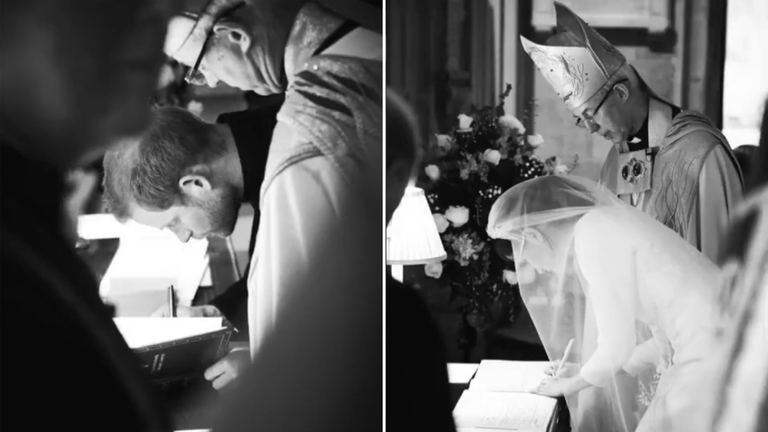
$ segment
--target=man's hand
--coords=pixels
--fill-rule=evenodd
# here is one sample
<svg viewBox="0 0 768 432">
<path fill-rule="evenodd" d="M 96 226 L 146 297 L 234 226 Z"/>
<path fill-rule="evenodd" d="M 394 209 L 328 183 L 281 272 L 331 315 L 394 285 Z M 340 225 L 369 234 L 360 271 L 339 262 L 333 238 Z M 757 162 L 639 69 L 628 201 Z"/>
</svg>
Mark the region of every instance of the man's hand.
<svg viewBox="0 0 768 432">
<path fill-rule="evenodd" d="M 221 317 L 224 315 L 215 306 L 209 305 L 204 305 L 202 306 L 192 306 L 194 307 L 180 306 L 176 306 L 176 317 Z M 169 317 L 167 306 L 163 306 L 156 311 L 152 316 L 155 317 Z"/>
<path fill-rule="evenodd" d="M 225 357 L 206 370 L 204 374 L 206 380 L 211 381 L 214 388 L 219 390 L 229 384 L 243 374 L 251 363 L 251 359 L 250 350 L 246 349 L 238 349 L 232 351 Z"/>
</svg>

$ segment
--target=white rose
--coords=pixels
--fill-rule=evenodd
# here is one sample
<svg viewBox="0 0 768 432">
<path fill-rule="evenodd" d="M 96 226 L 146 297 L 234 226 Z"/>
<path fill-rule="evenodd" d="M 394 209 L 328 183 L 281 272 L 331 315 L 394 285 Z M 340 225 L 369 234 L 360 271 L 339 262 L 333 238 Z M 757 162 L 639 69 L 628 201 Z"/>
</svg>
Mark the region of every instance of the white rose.
<svg viewBox="0 0 768 432">
<path fill-rule="evenodd" d="M 535 280 L 536 276 L 536 271 L 532 266 L 528 265 L 524 265 L 517 268 L 517 275 L 519 284 L 527 284 L 531 283 Z"/>
<path fill-rule="evenodd" d="M 187 110 L 199 117 L 202 113 L 204 109 L 204 107 L 202 103 L 198 101 L 190 101 L 187 106 Z"/>
<path fill-rule="evenodd" d="M 425 168 L 425 172 L 429 178 L 433 181 L 437 181 L 440 177 L 440 168 L 433 164 L 426 167 Z"/>
<path fill-rule="evenodd" d="M 540 295 L 536 295 L 530 297 L 525 300 L 525 306 L 529 308 L 534 308 L 539 307 L 543 308 L 545 307 L 549 307 L 549 300 L 544 296 Z"/>
<path fill-rule="evenodd" d="M 559 164 L 555 167 L 554 172 L 554 173 L 559 175 L 563 174 L 567 174 L 569 171 L 569 167 L 563 164 Z"/>
<path fill-rule="evenodd" d="M 436 213 L 433 216 L 435 223 L 436 226 L 439 233 L 443 234 L 450 224 L 446 217 L 442 214 Z"/>
<path fill-rule="evenodd" d="M 525 128 L 521 122 L 515 117 L 510 115 L 505 115 L 500 117 L 498 121 L 501 126 L 507 129 L 511 130 L 515 130 L 521 134 L 525 133 Z"/>
<path fill-rule="evenodd" d="M 437 279 L 441 277 L 443 270 L 443 265 L 440 262 L 425 264 L 425 274 L 430 277 Z"/>
<path fill-rule="evenodd" d="M 527 140 L 528 144 L 535 148 L 537 148 L 541 146 L 544 142 L 544 141 L 543 137 L 539 134 L 534 134 L 536 135 L 529 135 L 527 136 Z"/>
<path fill-rule="evenodd" d="M 460 114 L 458 117 L 459 123 L 459 129 L 462 130 L 467 130 L 471 128 L 471 125 L 474 120 L 471 116 L 468 116 L 464 114 Z"/>
<path fill-rule="evenodd" d="M 518 284 L 518 277 L 516 273 L 516 272 L 509 270 L 504 270 L 503 273 L 503 277 L 504 281 L 511 285 L 515 285 Z"/>
<path fill-rule="evenodd" d="M 462 206 L 457 207 L 451 205 L 445 213 L 445 217 L 450 221 L 453 226 L 457 228 L 462 226 L 468 222 L 469 216 L 469 211 L 466 207 Z"/>
<path fill-rule="evenodd" d="M 436 134 L 437 142 L 438 147 L 444 150 L 449 150 L 452 145 L 452 140 L 450 136 L 446 135 Z"/>
<path fill-rule="evenodd" d="M 483 153 L 483 157 L 485 161 L 494 165 L 498 165 L 500 161 L 501 157 L 501 153 L 497 150 L 493 149 L 488 149 Z"/>
</svg>

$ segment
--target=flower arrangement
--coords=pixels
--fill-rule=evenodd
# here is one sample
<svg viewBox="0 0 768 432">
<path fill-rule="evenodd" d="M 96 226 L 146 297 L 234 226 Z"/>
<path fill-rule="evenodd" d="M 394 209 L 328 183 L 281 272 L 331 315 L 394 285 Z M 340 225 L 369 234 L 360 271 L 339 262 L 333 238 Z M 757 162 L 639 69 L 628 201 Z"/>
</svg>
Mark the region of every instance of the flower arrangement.
<svg viewBox="0 0 768 432">
<path fill-rule="evenodd" d="M 420 182 L 426 192 L 433 216 L 448 256 L 444 262 L 425 265 L 425 275 L 447 282 L 451 289 L 451 300 L 458 298 L 464 299 L 463 316 L 464 322 L 479 330 L 487 330 L 502 318 L 514 319 L 515 300 L 514 287 L 522 275 L 515 274 L 509 243 L 497 242 L 487 236 L 486 229 L 488 214 L 495 200 L 505 191 L 518 183 L 538 176 L 569 173 L 578 161 L 576 157 L 571 165 L 563 164 L 557 156 L 541 161 L 534 152 L 545 143 L 540 135 L 526 135 L 526 129 L 516 117 L 504 114 L 503 105 L 512 88 L 508 85 L 500 96 L 499 104 L 478 109 L 468 115 L 459 114 L 457 127 L 448 135 L 436 135 L 424 157 L 425 166 Z M 499 250 L 506 247 L 506 252 Z"/>
</svg>

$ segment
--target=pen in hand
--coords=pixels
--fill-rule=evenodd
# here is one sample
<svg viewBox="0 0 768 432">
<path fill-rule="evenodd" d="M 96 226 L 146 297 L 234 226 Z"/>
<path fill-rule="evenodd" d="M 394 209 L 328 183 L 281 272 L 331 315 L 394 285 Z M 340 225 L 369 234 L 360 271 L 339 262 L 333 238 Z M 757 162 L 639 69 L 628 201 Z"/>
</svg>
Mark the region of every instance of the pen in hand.
<svg viewBox="0 0 768 432">
<path fill-rule="evenodd" d="M 172 285 L 168 287 L 168 316 L 172 318 L 176 318 L 176 302 L 174 289 L 173 285 Z"/>
<path fill-rule="evenodd" d="M 561 372 L 568 358 L 573 347 L 574 341 L 574 339 L 570 339 L 566 347 L 564 354 L 558 367 L 554 375 L 555 377 L 559 376 L 560 372 Z"/>
</svg>

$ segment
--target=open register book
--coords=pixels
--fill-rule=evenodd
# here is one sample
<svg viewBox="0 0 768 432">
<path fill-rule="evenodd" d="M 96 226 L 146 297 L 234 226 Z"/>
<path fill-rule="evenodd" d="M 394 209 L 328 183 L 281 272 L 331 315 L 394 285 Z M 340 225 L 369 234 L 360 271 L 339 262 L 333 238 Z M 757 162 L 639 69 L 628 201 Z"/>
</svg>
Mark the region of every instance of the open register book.
<svg viewBox="0 0 768 432">
<path fill-rule="evenodd" d="M 222 318 L 167 318 L 115 317 L 114 322 L 129 346 L 138 357 L 141 365 L 149 375 L 151 381 L 160 384 L 182 381 L 202 375 L 205 370 L 226 354 L 232 330 L 223 325 Z"/>
<path fill-rule="evenodd" d="M 81 238 L 91 240 L 114 238 L 120 238 L 119 247 L 101 281 L 100 294 L 106 301 L 115 306 L 116 317 L 148 317 L 167 303 L 167 288 L 173 284 L 179 305 L 190 306 L 208 268 L 209 261 L 207 239 L 190 239 L 187 243 L 183 243 L 170 232 L 140 225 L 134 222 L 120 223 L 112 215 L 106 214 L 80 215 L 78 222 L 78 233 Z"/>
<path fill-rule="evenodd" d="M 529 393 L 530 389 L 534 388 L 546 377 L 545 370 L 548 362 L 501 361 L 495 360 L 483 360 L 479 367 L 467 390 L 463 392 L 453 412 L 458 432 L 498 430 L 512 430 L 520 432 L 550 432 L 554 429 L 558 412 L 558 399 Z"/>
</svg>

